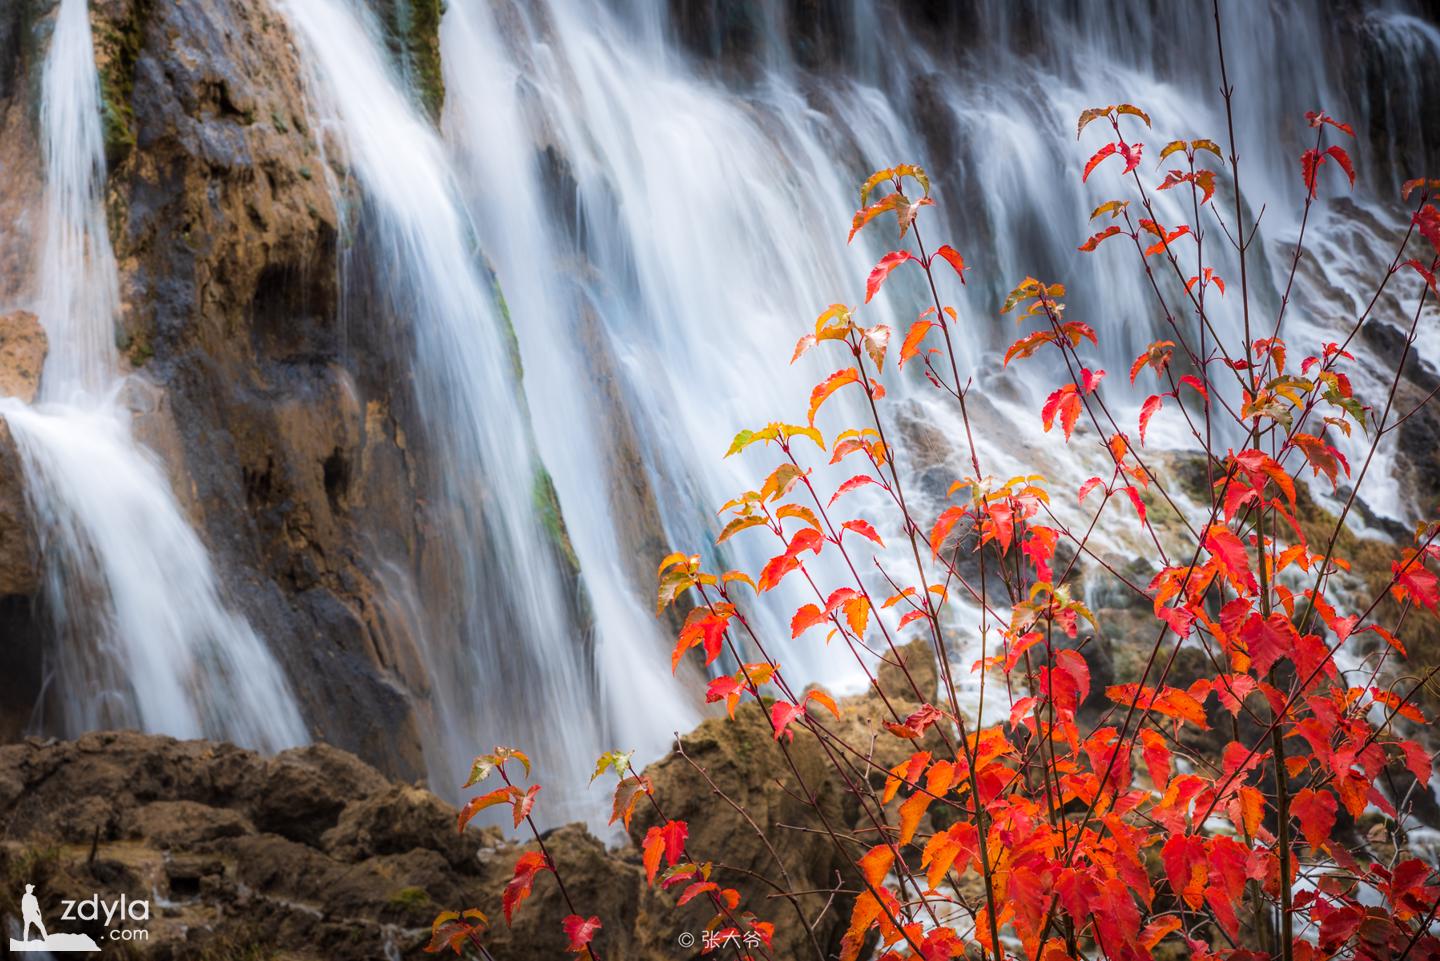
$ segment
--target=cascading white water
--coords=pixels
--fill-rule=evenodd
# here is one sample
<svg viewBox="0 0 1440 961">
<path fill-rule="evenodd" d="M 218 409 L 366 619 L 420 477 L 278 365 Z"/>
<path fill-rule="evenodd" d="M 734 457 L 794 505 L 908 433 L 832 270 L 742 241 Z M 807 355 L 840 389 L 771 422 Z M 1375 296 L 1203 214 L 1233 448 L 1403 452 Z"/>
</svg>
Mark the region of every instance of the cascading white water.
<svg viewBox="0 0 1440 961">
<path fill-rule="evenodd" d="M 1105 138 L 1097 129 L 1077 145 L 1074 119 L 1087 107 L 1132 99 L 1149 109 L 1156 127 L 1132 134 L 1147 144 L 1146 178 L 1170 137 L 1226 137 L 1210 5 L 1198 2 L 1158 17 L 1147 3 L 1082 2 L 1053 12 L 1001 0 L 976 5 L 937 55 L 888 4 L 862 0 L 840 7 L 844 68 L 817 74 L 792 60 L 782 5 L 763 2 L 729 11 L 753 29 L 755 67 L 733 74 L 684 52 L 663 4 L 453 3 L 442 28 L 447 93 L 444 129 L 464 174 L 462 185 L 513 310 L 541 453 L 554 479 L 590 588 L 625 583 L 610 489 L 616 480 L 603 410 L 622 397 L 670 540 L 676 547 L 701 548 L 717 529 L 709 510 L 759 480 L 754 463 L 719 459 L 732 433 L 802 409 L 810 385 L 828 371 L 822 359 L 785 367 L 791 345 L 814 315 L 835 299 L 858 303 L 865 273 L 893 238 L 877 228 L 848 250 L 843 241 L 858 182 L 873 168 L 911 159 L 931 167 L 942 206 L 930 242 L 954 241 L 975 269 L 968 290 L 946 289 L 963 314 L 958 344 L 985 397 L 982 463 L 1000 477 L 1042 466 L 1059 487 L 1095 472 L 1080 444 L 1059 458 L 1040 431 L 1035 389 L 1055 376 L 1036 367 L 993 377 L 1015 325 L 992 313 L 1008 289 L 1028 274 L 1071 283 L 1071 311 L 1101 332 L 1104 365 L 1120 373 L 1148 342 L 1167 335 L 1147 284 L 1118 248 L 1078 253 L 1093 206 L 1124 191 L 1112 170 L 1081 186 L 1078 167 Z M 1303 197 L 1296 159 L 1311 135 L 1302 115 L 1315 108 L 1362 122 L 1363 110 L 1331 77 L 1324 16 L 1300 1 L 1278 4 L 1222 3 L 1247 193 L 1267 205 L 1252 281 L 1261 308 L 1273 311 Z M 622 617 L 610 622 L 623 642 L 610 641 L 599 618 L 602 697 L 622 699 L 640 683 L 606 667 L 607 645 L 620 666 L 663 659 L 666 642 L 635 635 Z M 809 679 L 844 681 L 849 654 L 789 638 L 780 622 L 764 625 L 781 659 Z M 1426 58 L 1428 35 L 1414 36 L 1404 15 L 1381 10 L 1366 29 L 1410 63 Z M 889 308 L 924 302 L 899 274 L 865 314 L 865 322 L 907 323 Z M 757 570 L 774 546 L 742 535 L 720 552 L 732 566 Z M 1191 218 L 1179 192 L 1155 195 L 1157 215 L 1170 224 Z M 1208 223 L 1210 261 L 1234 280 L 1221 229 Z M 962 436 L 947 405 L 922 406 L 940 434 Z M 603 354 L 620 384 L 598 393 L 590 367 Z M 1375 244 L 1327 249 L 1343 261 L 1373 259 Z M 1238 334 L 1238 314 L 1224 302 L 1210 305 L 1223 328 Z M 1318 341 L 1325 325 L 1294 316 L 1302 335 Z M 625 730 L 653 723 L 639 710 Z M 1164 445 L 1166 427 L 1157 418 L 1153 440 Z M 1384 190 L 1391 172 L 1379 171 L 1372 182 Z"/>
<path fill-rule="evenodd" d="M 592 594 L 620 586 L 648 598 L 651 583 L 626 583 L 626 566 L 600 546 L 616 543 L 611 489 L 624 483 L 593 447 L 610 435 L 581 425 L 570 412 L 590 411 L 591 423 L 603 422 L 604 399 L 595 395 L 587 369 L 597 353 L 612 357 L 639 443 L 641 464 L 657 493 L 666 535 L 673 545 L 702 548 L 713 535 L 713 507 L 757 482 L 752 465 L 719 458 L 735 429 L 766 423 L 794 405 L 800 378 L 822 375 L 823 360 L 806 361 L 798 374 L 756 378 L 743 359 L 787 357 L 805 317 L 858 286 L 876 250 L 864 242 L 842 248 L 854 185 L 835 155 L 894 156 L 902 141 L 887 117 L 866 113 L 855 143 L 806 106 L 796 90 L 779 78 L 766 90 L 761 115 L 722 88 L 692 75 L 665 42 L 659 19 L 629 22 L 588 5 L 556 3 L 542 10 L 512 10 L 519 34 L 506 49 L 481 5 L 454 10 L 443 24 L 449 96 L 447 131 L 465 164 L 477 220 L 491 219 L 501 282 L 511 299 L 525 364 L 525 382 L 547 466 L 555 477 L 567 523 L 596 551 L 581 551 L 581 565 Z M 600 695 L 617 700 L 674 691 L 673 680 L 634 673 L 648 663 L 665 667 L 666 638 L 639 644 L 625 622 L 601 622 L 618 636 L 611 653 L 621 686 Z M 849 673 L 842 661 L 813 646 L 790 651 L 797 674 L 829 682 Z M 571 185 L 543 184 L 534 142 L 553 137 Z M 740 539 L 725 548 L 729 563 L 753 571 L 775 550 L 757 539 Z M 578 226 L 573 237 L 546 221 L 573 208 Z M 584 264 L 558 281 L 535 269 L 539 264 Z M 649 712 L 633 712 L 631 728 L 655 727 Z M 574 194 L 542 196 L 558 187 Z M 779 620 L 764 627 L 774 637 Z"/>
<path fill-rule="evenodd" d="M 440 791 L 454 790 L 473 755 L 498 743 L 518 746 L 544 760 L 538 776 L 551 788 L 544 818 L 551 821 L 580 813 L 566 792 L 583 785 L 595 757 L 608 747 L 609 725 L 593 708 L 594 668 L 582 630 L 573 616 L 552 538 L 538 514 L 536 500 L 549 487 L 533 449 L 501 311 L 474 247 L 473 234 L 441 141 L 406 95 L 384 57 L 375 24 L 357 7 L 342 0 L 298 0 L 281 4 L 307 54 L 315 119 L 339 141 L 365 201 L 358 225 L 373 241 L 371 268 L 379 270 L 396 314 L 415 338 L 416 391 L 441 477 L 432 522 L 459 562 L 428 589 L 425 649 L 434 694 L 430 713 L 439 743 L 429 745 L 432 780 Z"/>
<path fill-rule="evenodd" d="M 670 680 L 663 657 L 653 656 L 666 644 L 648 601 L 629 580 L 610 489 L 620 468 L 610 457 L 606 438 L 613 436 L 606 414 L 585 386 L 593 382 L 593 362 L 572 323 L 587 307 L 583 289 L 556 269 L 571 261 L 562 248 L 528 139 L 516 135 L 524 129 L 523 104 L 518 100 L 517 75 L 497 41 L 490 9 L 475 4 L 457 5 L 446 21 L 441 43 L 448 84 L 460 89 L 488 91 L 484 104 L 467 97 L 451 98 L 445 126 L 459 144 L 462 178 L 483 248 L 494 264 L 515 327 L 525 365 L 531 419 L 539 449 L 553 480 L 580 568 L 585 574 L 594 625 L 596 678 L 583 703 L 603 716 L 618 745 L 653 755 L 675 730 L 689 729 L 699 717 Z M 629 709 L 639 697 L 647 704 L 644 713 Z"/>
<path fill-rule="evenodd" d="M 119 286 L 102 204 L 105 173 L 98 83 L 86 0 L 62 0 L 44 66 L 41 113 L 46 157 L 46 214 L 39 310 L 50 344 L 39 405 L 31 407 L 14 398 L 0 399 L 0 410 L 20 450 L 28 503 L 36 523 L 46 572 L 45 598 L 56 632 L 53 656 L 47 656 L 47 685 L 58 702 L 60 725 L 70 735 L 98 727 L 135 727 L 176 736 L 223 738 L 267 750 L 301 743 L 307 736 L 290 688 L 275 660 L 244 619 L 226 607 L 206 549 L 190 526 L 156 460 L 133 438 L 113 339 Z"/>
</svg>

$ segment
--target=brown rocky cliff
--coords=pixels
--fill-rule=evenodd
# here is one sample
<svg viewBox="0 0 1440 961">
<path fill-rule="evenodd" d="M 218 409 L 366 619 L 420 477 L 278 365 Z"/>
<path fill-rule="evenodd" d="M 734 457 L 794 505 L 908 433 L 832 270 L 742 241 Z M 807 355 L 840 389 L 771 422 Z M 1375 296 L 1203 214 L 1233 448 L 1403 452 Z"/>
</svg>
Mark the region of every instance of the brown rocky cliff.
<svg viewBox="0 0 1440 961">
<path fill-rule="evenodd" d="M 299 62 L 283 21 L 267 3 L 211 0 L 171 4 L 147 0 L 95 0 L 90 4 L 110 169 L 107 203 L 123 298 L 117 337 L 126 365 L 138 373 L 126 393 L 138 437 L 163 460 L 177 496 L 210 547 L 231 599 L 265 637 L 291 676 L 309 725 L 393 772 L 413 777 L 424 769 L 415 706 L 427 688 L 412 632 L 375 584 L 375 568 L 385 559 L 404 564 L 423 550 L 415 506 L 423 469 L 405 439 L 414 419 L 405 398 L 404 339 L 373 313 L 355 312 L 342 331 L 338 287 L 340 249 L 321 145 L 308 125 Z M 0 219 L 0 309 L 32 299 L 39 226 L 38 76 L 56 8 L 54 0 L 35 0 L 0 13 Z M 43 635 L 43 604 L 13 458 L 0 445 L 0 630 L 10 637 Z M 3 367 L 34 364 L 6 318 Z M 40 688 L 8 691 L 4 702 L 26 715 Z M 15 736 L 7 721 L 0 737 Z"/>
</svg>

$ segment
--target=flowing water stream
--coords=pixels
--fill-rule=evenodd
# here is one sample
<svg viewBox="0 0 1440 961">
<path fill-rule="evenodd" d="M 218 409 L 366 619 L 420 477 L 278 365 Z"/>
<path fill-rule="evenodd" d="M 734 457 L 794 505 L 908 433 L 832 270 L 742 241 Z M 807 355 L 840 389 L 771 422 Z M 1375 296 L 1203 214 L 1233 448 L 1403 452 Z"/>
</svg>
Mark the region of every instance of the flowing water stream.
<svg viewBox="0 0 1440 961">
<path fill-rule="evenodd" d="M 47 696 L 41 707 L 58 715 L 58 727 L 71 734 L 102 727 L 133 727 L 183 737 L 214 737 L 272 751 L 308 739 L 287 681 L 262 641 L 225 602 L 217 573 L 179 504 L 158 461 L 133 438 L 125 397 L 131 386 L 120 370 L 113 329 L 118 306 L 117 273 L 101 202 L 105 174 L 99 92 L 86 0 L 62 0 L 44 65 L 41 113 L 46 164 L 45 230 L 38 311 L 50 343 L 38 402 L 32 407 L 14 398 L 0 399 L 0 411 L 16 440 L 25 474 L 27 500 L 38 527 L 56 643 L 46 656 Z"/>
</svg>

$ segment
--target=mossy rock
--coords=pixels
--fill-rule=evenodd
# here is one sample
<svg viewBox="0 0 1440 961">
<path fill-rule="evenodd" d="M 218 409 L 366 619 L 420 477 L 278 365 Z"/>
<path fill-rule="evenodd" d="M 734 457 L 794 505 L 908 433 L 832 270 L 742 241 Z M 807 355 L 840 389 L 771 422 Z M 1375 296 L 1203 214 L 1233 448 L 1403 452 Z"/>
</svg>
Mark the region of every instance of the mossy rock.
<svg viewBox="0 0 1440 961">
<path fill-rule="evenodd" d="M 443 0 L 382 0 L 378 5 L 388 44 L 414 97 L 432 118 L 438 120 L 443 105 L 445 92 L 440 50 L 439 29 L 445 6 Z"/>
<path fill-rule="evenodd" d="M 570 539 L 553 481 L 547 470 L 543 466 L 537 468 L 532 491 L 536 511 L 552 543 L 560 555 L 574 571 L 579 572 L 579 562 Z"/>
<path fill-rule="evenodd" d="M 112 170 L 124 162 L 136 145 L 135 120 L 132 103 L 136 64 L 143 45 L 144 29 L 152 0 L 138 0 L 124 8 L 124 14 L 112 20 L 92 13 L 92 41 L 94 45 L 100 88 L 103 132 L 107 167 Z"/>
</svg>

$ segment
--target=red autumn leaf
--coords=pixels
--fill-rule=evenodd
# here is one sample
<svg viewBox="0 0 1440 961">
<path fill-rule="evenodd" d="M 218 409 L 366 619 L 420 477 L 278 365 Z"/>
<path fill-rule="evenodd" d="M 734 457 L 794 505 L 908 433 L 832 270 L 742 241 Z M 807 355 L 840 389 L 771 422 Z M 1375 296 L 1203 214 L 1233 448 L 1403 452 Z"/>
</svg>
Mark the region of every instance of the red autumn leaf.
<svg viewBox="0 0 1440 961">
<path fill-rule="evenodd" d="M 810 628 L 827 620 L 826 613 L 814 604 L 807 604 L 798 609 L 791 621 L 792 638 L 798 637 L 802 633 Z"/>
<path fill-rule="evenodd" d="M 1139 731 L 1143 746 L 1142 757 L 1155 788 L 1163 793 L 1170 778 L 1171 764 L 1171 753 L 1162 734 L 1145 727 Z"/>
<path fill-rule="evenodd" d="M 1310 198 L 1315 198 L 1317 194 L 1317 177 L 1318 167 L 1325 162 L 1325 157 L 1318 151 L 1314 149 L 1307 149 L 1302 155 L 1301 159 L 1302 169 L 1302 180 Z"/>
<path fill-rule="evenodd" d="M 774 739 L 779 740 L 783 734 L 793 740 L 793 733 L 787 730 L 790 724 L 804 713 L 803 706 L 781 700 L 777 700 L 773 705 L 771 711 L 771 719 Z"/>
<path fill-rule="evenodd" d="M 1096 250 L 1101 242 L 1122 232 L 1118 225 L 1110 225 L 1101 231 L 1091 236 L 1081 245 L 1077 249 L 1083 252 L 1092 252 Z"/>
<path fill-rule="evenodd" d="M 715 882 L 701 881 L 692 884 L 685 888 L 678 900 L 677 905 L 682 906 L 702 894 L 709 892 L 719 892 L 719 886 Z"/>
<path fill-rule="evenodd" d="M 1256 679 L 1248 674 L 1224 674 L 1217 677 L 1212 688 L 1219 699 L 1222 706 L 1234 716 L 1238 716 L 1245 698 L 1256 689 Z"/>
<path fill-rule="evenodd" d="M 1319 127 L 1323 124 L 1328 124 L 1340 131 L 1354 138 L 1355 134 L 1351 125 L 1336 120 L 1323 112 L 1307 111 L 1306 118 L 1312 128 Z"/>
<path fill-rule="evenodd" d="M 564 931 L 568 942 L 567 947 L 568 952 L 580 953 L 588 950 L 588 946 L 602 925 L 597 915 L 584 920 L 580 916 L 572 914 L 567 916 L 562 922 Z"/>
<path fill-rule="evenodd" d="M 698 645 L 703 646 L 706 666 L 710 665 L 719 655 L 729 620 L 729 612 L 718 606 L 714 612 L 709 607 L 696 607 L 688 614 L 672 654 L 672 674 L 676 669 L 685 652 Z"/>
<path fill-rule="evenodd" d="M 1143 143 L 1127 144 L 1121 143 L 1117 151 L 1126 161 L 1122 174 L 1129 174 L 1139 166 L 1141 159 Z"/>
<path fill-rule="evenodd" d="M 1160 232 L 1157 226 L 1153 231 L 1159 239 L 1144 250 L 1144 256 L 1147 258 L 1165 250 L 1179 238 L 1190 233 L 1190 225 L 1182 225 L 1168 233 Z"/>
<path fill-rule="evenodd" d="M 688 823 L 682 820 L 671 820 L 666 823 L 662 829 L 664 839 L 666 859 L 667 864 L 673 866 L 678 863 L 683 855 L 686 841 L 688 837 Z"/>
<path fill-rule="evenodd" d="M 1137 489 L 1134 485 L 1126 485 L 1118 490 L 1125 494 L 1131 503 L 1137 514 L 1141 522 L 1145 522 L 1147 515 L 1147 509 Z"/>
<path fill-rule="evenodd" d="M 1402 266 L 1408 266 L 1422 277 L 1430 291 L 1436 296 L 1440 296 L 1440 286 L 1437 286 L 1437 279 L 1435 273 L 1430 270 L 1418 260 L 1411 259 L 1405 262 Z"/>
<path fill-rule="evenodd" d="M 1433 204 L 1426 204 L 1412 216 L 1412 221 L 1417 227 L 1422 236 L 1440 251 L 1440 209 Z"/>
<path fill-rule="evenodd" d="M 1323 473 L 1332 483 L 1332 490 L 1337 486 L 1339 473 L 1342 468 L 1347 478 L 1350 474 L 1350 468 L 1342 453 L 1319 438 L 1303 433 L 1297 433 L 1291 439 L 1291 443 L 1300 449 L 1309 463 L 1316 477 Z"/>
<path fill-rule="evenodd" d="M 1258 585 L 1250 567 L 1248 555 L 1244 546 L 1236 535 L 1223 525 L 1216 524 L 1210 526 L 1205 535 L 1204 546 L 1214 557 L 1233 582 L 1244 585 L 1252 595 L 1258 590 Z"/>
<path fill-rule="evenodd" d="M 1130 381 L 1133 385 L 1140 371 L 1146 366 L 1150 366 L 1158 374 L 1163 373 L 1170 361 L 1173 354 L 1174 342 L 1168 340 L 1151 343 L 1147 350 L 1136 358 L 1129 371 Z"/>
<path fill-rule="evenodd" d="M 857 211 L 853 219 L 851 229 L 847 238 L 847 243 L 852 242 L 855 235 L 874 218 L 888 211 L 906 204 L 906 199 L 902 193 L 892 193 L 878 201 Z"/>
<path fill-rule="evenodd" d="M 1397 601 L 1402 602 L 1409 600 L 1435 611 L 1440 600 L 1440 585 L 1435 574 L 1424 567 L 1419 556 L 1412 550 L 1408 550 L 1402 562 L 1392 562 L 1392 571 L 1393 581 L 1390 590 Z"/>
<path fill-rule="evenodd" d="M 883 548 L 884 542 L 871 524 L 863 519 L 854 519 L 843 523 L 842 528 L 856 533 L 872 541 Z"/>
<path fill-rule="evenodd" d="M 1297 792 L 1291 800 L 1290 812 L 1299 820 L 1302 832 L 1312 848 L 1320 849 L 1329 839 L 1335 823 L 1338 806 L 1334 794 L 1326 790 L 1303 788 Z"/>
<path fill-rule="evenodd" d="M 930 533 L 930 542 L 933 557 L 937 557 L 946 539 L 960 518 L 967 513 L 967 508 L 957 505 L 952 505 L 941 512 Z"/>
<path fill-rule="evenodd" d="M 513 810 L 514 826 L 518 827 L 528 816 L 533 807 L 537 795 L 542 785 L 536 784 L 530 787 L 528 791 L 521 795 L 517 794 L 513 802 Z"/>
<path fill-rule="evenodd" d="M 1075 384 L 1069 384 L 1053 392 L 1048 398 L 1042 409 L 1042 423 L 1046 433 L 1050 430 L 1058 416 L 1066 439 L 1068 442 L 1078 419 L 1082 404 Z"/>
<path fill-rule="evenodd" d="M 1422 787 L 1427 786 L 1433 774 L 1433 762 L 1429 751 L 1413 740 L 1404 740 L 1397 743 L 1403 754 L 1405 764 L 1414 775 Z"/>
<path fill-rule="evenodd" d="M 1204 902 L 1205 883 L 1208 875 L 1208 860 L 1204 838 L 1175 834 L 1168 839 L 1161 850 L 1161 859 L 1172 891 L 1193 909 L 1198 909 Z"/>
<path fill-rule="evenodd" d="M 1261 676 L 1265 675 L 1280 658 L 1288 658 L 1297 663 L 1296 657 L 1300 649 L 1301 641 L 1296 627 L 1283 612 L 1275 611 L 1266 618 L 1257 613 L 1251 615 L 1240 632 L 1240 639 L 1244 642 L 1254 670 Z"/>
<path fill-rule="evenodd" d="M 1275 460 L 1264 452 L 1256 449 L 1248 449 L 1233 455 L 1233 459 L 1247 475 L 1251 485 L 1257 492 L 1262 491 L 1267 480 L 1275 484 L 1285 496 L 1293 508 L 1296 503 L 1296 492 L 1293 480 Z"/>
<path fill-rule="evenodd" d="M 773 589 L 788 574 L 799 567 L 799 555 L 807 550 L 819 555 L 824 537 L 812 528 L 806 527 L 795 532 L 788 544 L 785 552 L 771 559 L 762 570 L 757 586 L 760 593 Z"/>
<path fill-rule="evenodd" d="M 727 707 L 730 717 L 734 718 L 734 710 L 745 688 L 743 684 L 733 676 L 726 675 L 711 680 L 707 688 L 706 697 L 706 703 L 713 703 L 723 700 L 727 702 Z"/>
<path fill-rule="evenodd" d="M 1097 476 L 1088 479 L 1080 485 L 1078 492 L 1078 499 L 1082 504 L 1087 495 L 1097 487 L 1103 485 L 1103 480 Z"/>
<path fill-rule="evenodd" d="M 1162 408 L 1163 402 L 1163 395 L 1152 395 L 1143 403 L 1139 417 L 1139 431 L 1142 447 L 1145 443 L 1145 438 L 1149 423 L 1154 414 Z"/>
<path fill-rule="evenodd" d="M 1106 158 L 1116 153 L 1117 147 L 1116 143 L 1108 143 L 1098 150 L 1089 160 L 1086 165 L 1082 174 L 1082 182 L 1085 182 L 1096 167 Z"/>
<path fill-rule="evenodd" d="M 1333 145 L 1327 148 L 1326 153 L 1333 158 L 1347 176 L 1352 190 L 1356 179 L 1355 170 L 1347 153 L 1337 145 Z"/>
<path fill-rule="evenodd" d="M 878 483 L 874 478 L 867 475 L 856 475 L 842 483 L 830 499 L 827 506 L 832 506 L 838 498 L 865 485 Z"/>
<path fill-rule="evenodd" d="M 545 857 L 540 852 L 526 852 L 520 856 L 515 866 L 513 877 L 506 887 L 502 897 L 502 905 L 507 924 L 511 923 L 513 912 L 530 894 L 535 877 L 542 870 L 552 870 Z"/>
<path fill-rule="evenodd" d="M 903 739 L 915 739 L 921 737 L 929 727 L 943 719 L 946 715 L 932 705 L 926 704 L 907 717 L 903 724 L 896 724 L 892 722 L 884 722 L 885 726 L 892 734 Z"/>
<path fill-rule="evenodd" d="M 642 860 L 646 872 L 647 882 L 653 886 L 654 880 L 659 868 L 660 862 L 665 849 L 665 841 L 660 826 L 651 826 L 647 832 L 642 845 Z"/>
<path fill-rule="evenodd" d="M 945 831 L 934 834 L 924 848 L 921 867 L 927 869 L 927 880 L 931 889 L 936 889 L 944 876 L 959 860 L 961 872 L 976 856 L 979 840 L 977 830 L 973 824 L 962 821 L 952 825 Z"/>
<path fill-rule="evenodd" d="M 878 291 L 893 270 L 904 262 L 917 259 L 908 251 L 893 251 L 884 255 L 872 271 L 867 280 L 865 301 L 868 303 Z"/>
</svg>

